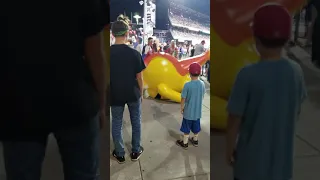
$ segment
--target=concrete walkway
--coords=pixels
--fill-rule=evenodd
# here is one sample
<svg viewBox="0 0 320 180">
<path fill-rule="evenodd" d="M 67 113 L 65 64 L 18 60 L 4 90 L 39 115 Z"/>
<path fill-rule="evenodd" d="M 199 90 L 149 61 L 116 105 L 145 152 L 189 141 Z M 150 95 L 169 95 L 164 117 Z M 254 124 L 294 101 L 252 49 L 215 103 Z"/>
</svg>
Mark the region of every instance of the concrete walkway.
<svg viewBox="0 0 320 180">
<path fill-rule="evenodd" d="M 63 180 L 63 175 L 62 164 L 60 159 L 60 155 L 58 149 L 57 144 L 53 136 L 49 136 L 48 144 L 45 159 L 43 165 L 42 172 L 42 176 L 41 180 Z M 109 168 L 108 163 L 107 163 L 109 160 L 108 156 L 109 148 L 108 144 L 106 140 L 108 136 L 108 131 L 103 131 L 105 132 L 101 132 L 101 145 L 100 149 L 101 153 L 101 180 L 109 180 L 108 170 Z M 2 152 L 2 145 L 0 142 L 0 180 L 6 180 Z"/>
<path fill-rule="evenodd" d="M 120 165 L 111 158 L 111 167 L 110 171 L 111 175 L 111 180 L 196 180 L 210 180 L 210 120 L 209 122 L 210 114 L 210 96 L 206 95 L 204 99 L 203 108 L 203 118 L 201 119 L 202 131 L 199 136 L 199 146 L 198 148 L 189 145 L 189 150 L 184 150 L 176 145 L 175 142 L 180 136 L 179 128 L 181 124 L 182 116 L 180 113 L 180 105 L 153 100 L 144 100 L 143 104 L 142 125 L 142 144 L 146 150 L 138 162 L 133 162 L 127 161 L 126 164 Z M 127 150 L 130 150 L 131 134 L 131 127 L 127 110 L 125 112 L 124 137 Z M 111 143 L 110 153 L 113 148 L 113 144 Z"/>
<path fill-rule="evenodd" d="M 293 47 L 288 49 L 289 50 L 288 54 L 296 61 L 300 64 L 303 69 L 309 96 L 308 100 L 303 104 L 303 108 L 301 113 L 300 120 L 297 124 L 297 131 L 295 141 L 296 145 L 294 163 L 295 163 L 294 172 L 294 180 L 320 180 L 320 173 L 319 169 L 320 165 L 320 143 L 319 139 L 320 133 L 319 129 L 320 125 L 319 116 L 320 118 L 320 72 L 310 64 L 310 55 L 301 48 L 297 47 Z M 225 138 L 223 133 L 211 132 L 211 142 L 212 146 L 211 153 L 211 167 L 212 177 L 217 180 L 228 180 L 232 179 L 232 169 L 225 164 Z"/>
<path fill-rule="evenodd" d="M 113 149 L 112 140 L 110 136 L 110 150 L 109 145 L 106 141 L 110 132 L 106 131 L 102 132 L 101 149 L 101 180 L 167 180 L 171 179 L 180 180 L 210 180 L 210 114 L 209 110 L 210 104 L 210 96 L 206 95 L 204 99 L 203 108 L 203 117 L 201 121 L 202 131 L 199 136 L 199 147 L 194 147 L 190 145 L 188 150 L 184 150 L 176 145 L 175 142 L 180 136 L 179 128 L 181 124 L 182 116 L 180 113 L 180 105 L 175 103 L 169 103 L 147 99 L 143 101 L 142 113 L 142 141 L 145 151 L 138 162 L 131 162 L 128 157 L 128 161 L 124 164 L 120 165 L 113 159 L 107 158 Z M 43 168 L 43 175 L 42 180 L 63 180 L 62 166 L 56 143 L 53 137 L 50 136 L 47 151 Z M 131 126 L 128 113 L 126 109 L 124 117 L 124 138 L 127 149 L 131 149 Z M 0 180 L 5 180 L 5 176 L 4 169 L 1 142 L 0 144 Z M 111 177 L 106 174 L 110 169 Z M 209 93 L 209 84 L 206 85 Z M 110 167 L 107 162 L 110 162 Z"/>
</svg>

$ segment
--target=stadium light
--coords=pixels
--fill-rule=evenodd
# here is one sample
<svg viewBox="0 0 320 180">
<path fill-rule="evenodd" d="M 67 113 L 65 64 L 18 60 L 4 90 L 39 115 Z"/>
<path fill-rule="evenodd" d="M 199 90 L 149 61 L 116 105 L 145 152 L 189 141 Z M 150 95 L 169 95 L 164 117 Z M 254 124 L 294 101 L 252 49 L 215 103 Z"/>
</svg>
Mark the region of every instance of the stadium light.
<svg viewBox="0 0 320 180">
<path fill-rule="evenodd" d="M 144 1 L 140 0 L 139 3 L 142 7 L 143 3 L 144 5 Z"/>
<path fill-rule="evenodd" d="M 139 19 L 142 17 L 137 14 L 132 17 L 135 18 L 137 25 L 139 21 Z"/>
</svg>

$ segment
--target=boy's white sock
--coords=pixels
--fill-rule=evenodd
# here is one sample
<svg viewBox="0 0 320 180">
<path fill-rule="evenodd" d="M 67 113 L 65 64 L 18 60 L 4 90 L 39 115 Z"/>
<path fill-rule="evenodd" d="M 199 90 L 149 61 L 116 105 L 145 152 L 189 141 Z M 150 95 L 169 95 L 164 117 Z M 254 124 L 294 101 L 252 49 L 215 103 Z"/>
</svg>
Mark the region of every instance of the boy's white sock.
<svg viewBox="0 0 320 180">
<path fill-rule="evenodd" d="M 184 135 L 183 138 L 183 143 L 186 144 L 188 143 L 189 139 L 189 135 Z"/>
<path fill-rule="evenodd" d="M 198 141 L 198 134 L 194 134 L 193 140 L 196 141 Z"/>
</svg>

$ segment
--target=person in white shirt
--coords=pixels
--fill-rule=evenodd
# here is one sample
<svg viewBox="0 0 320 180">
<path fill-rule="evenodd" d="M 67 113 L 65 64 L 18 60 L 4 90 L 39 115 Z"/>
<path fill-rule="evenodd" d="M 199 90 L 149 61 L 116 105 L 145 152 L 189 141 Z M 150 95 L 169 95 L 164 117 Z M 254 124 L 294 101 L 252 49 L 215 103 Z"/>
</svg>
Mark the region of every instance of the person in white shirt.
<svg viewBox="0 0 320 180">
<path fill-rule="evenodd" d="M 144 59 L 148 54 L 152 53 L 153 38 L 151 37 L 149 37 L 148 40 L 148 44 L 145 45 L 142 50 L 142 58 Z"/>
<path fill-rule="evenodd" d="M 148 38 L 148 43 L 145 47 L 143 54 L 146 55 L 152 52 L 153 38 L 151 37 Z"/>
<path fill-rule="evenodd" d="M 135 49 L 142 55 L 143 46 L 142 41 L 142 37 L 139 37 L 137 38 L 138 44 Z"/>
<path fill-rule="evenodd" d="M 194 52 L 194 56 L 200 55 L 201 54 L 205 52 L 204 43 L 205 45 L 205 40 L 202 40 L 200 44 L 195 45 L 194 50 L 195 48 Z"/>
</svg>

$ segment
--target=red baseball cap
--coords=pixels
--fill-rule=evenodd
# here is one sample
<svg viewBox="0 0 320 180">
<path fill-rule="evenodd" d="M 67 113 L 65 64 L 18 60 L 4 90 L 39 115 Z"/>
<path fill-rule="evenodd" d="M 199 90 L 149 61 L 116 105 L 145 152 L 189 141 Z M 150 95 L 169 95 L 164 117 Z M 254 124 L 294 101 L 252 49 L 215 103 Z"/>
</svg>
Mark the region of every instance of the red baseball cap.
<svg viewBox="0 0 320 180">
<path fill-rule="evenodd" d="M 195 62 L 191 64 L 190 64 L 189 68 L 189 72 L 190 74 L 199 75 L 201 74 L 201 69 L 202 69 L 200 64 Z"/>
<path fill-rule="evenodd" d="M 266 4 L 262 6 L 255 12 L 252 26 L 253 32 L 253 34 L 257 37 L 258 37 L 269 39 L 290 39 L 291 35 L 292 27 L 292 18 L 289 12 L 284 6 L 277 4 Z"/>
</svg>

